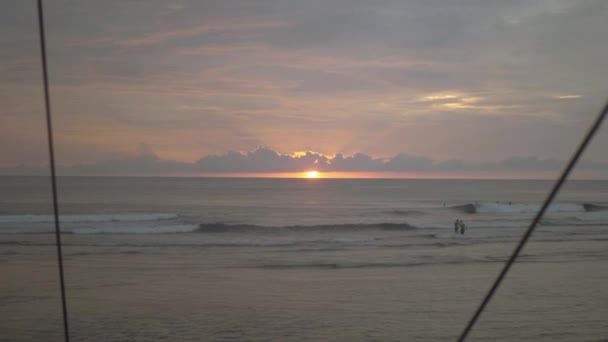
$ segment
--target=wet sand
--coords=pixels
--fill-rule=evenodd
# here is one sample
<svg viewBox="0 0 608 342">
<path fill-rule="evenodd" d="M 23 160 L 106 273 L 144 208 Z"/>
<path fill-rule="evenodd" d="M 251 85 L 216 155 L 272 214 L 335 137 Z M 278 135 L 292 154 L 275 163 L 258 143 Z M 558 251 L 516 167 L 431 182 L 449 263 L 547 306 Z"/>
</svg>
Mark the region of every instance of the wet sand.
<svg viewBox="0 0 608 342">
<path fill-rule="evenodd" d="M 454 341 L 495 277 L 512 245 L 504 243 L 473 246 L 398 248 L 354 248 L 331 251 L 290 251 L 282 248 L 204 247 L 68 246 L 64 249 L 71 337 L 75 341 Z M 471 341 L 604 341 L 608 333 L 608 275 L 606 271 L 605 241 L 533 243 L 530 247 L 536 254 L 529 253 L 515 267 L 471 335 Z M 61 317 L 54 247 L 5 244 L 0 245 L 0 308 L 2 341 L 26 341 L 57 340 L 61 338 Z M 400 254 L 436 255 L 443 254 L 447 257 L 469 256 L 476 253 L 497 256 L 480 262 L 408 265 L 393 262 Z M 568 257 L 567 251 L 577 254 L 576 258 Z"/>
</svg>

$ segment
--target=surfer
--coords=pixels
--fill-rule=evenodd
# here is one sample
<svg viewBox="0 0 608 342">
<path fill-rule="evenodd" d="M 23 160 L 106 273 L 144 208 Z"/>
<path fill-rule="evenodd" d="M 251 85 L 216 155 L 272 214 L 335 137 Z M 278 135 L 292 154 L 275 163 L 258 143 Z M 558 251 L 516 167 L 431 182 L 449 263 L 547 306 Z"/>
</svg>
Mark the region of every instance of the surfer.
<svg viewBox="0 0 608 342">
<path fill-rule="evenodd" d="M 465 231 L 466 227 L 463 221 L 460 221 L 460 234 L 463 235 Z"/>
<path fill-rule="evenodd" d="M 454 223 L 454 230 L 457 234 L 460 226 L 460 221 L 461 220 L 457 219 L 456 220 Z"/>
</svg>

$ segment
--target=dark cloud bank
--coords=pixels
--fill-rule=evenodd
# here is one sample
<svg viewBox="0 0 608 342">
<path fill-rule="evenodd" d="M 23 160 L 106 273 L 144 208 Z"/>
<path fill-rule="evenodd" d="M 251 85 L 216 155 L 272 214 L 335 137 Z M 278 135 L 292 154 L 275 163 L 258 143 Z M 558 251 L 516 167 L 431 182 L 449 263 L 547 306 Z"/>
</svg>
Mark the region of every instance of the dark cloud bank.
<svg viewBox="0 0 608 342">
<path fill-rule="evenodd" d="M 403 154 L 399 154 L 391 158 L 376 158 L 360 153 L 350 156 L 340 154 L 330 157 L 314 152 L 309 152 L 296 156 L 281 154 L 269 148 L 259 148 L 254 151 L 244 153 L 232 151 L 221 155 L 209 155 L 193 163 L 163 160 L 151 151 L 140 152 L 139 156 L 84 165 L 58 166 L 59 175 L 151 175 L 194 174 L 283 173 L 313 170 L 324 172 L 385 172 L 406 173 L 410 172 L 436 174 L 496 174 L 505 175 L 554 173 L 562 169 L 566 162 L 554 159 L 543 159 L 536 157 L 514 157 L 505 159 L 499 162 L 471 162 L 460 160 L 435 161 L 425 157 Z M 42 175 L 48 173 L 45 167 L 21 166 L 0 169 L 1 174 L 24 175 Z M 586 160 L 578 164 L 577 171 L 591 172 L 604 178 L 608 175 L 608 164 Z"/>
</svg>

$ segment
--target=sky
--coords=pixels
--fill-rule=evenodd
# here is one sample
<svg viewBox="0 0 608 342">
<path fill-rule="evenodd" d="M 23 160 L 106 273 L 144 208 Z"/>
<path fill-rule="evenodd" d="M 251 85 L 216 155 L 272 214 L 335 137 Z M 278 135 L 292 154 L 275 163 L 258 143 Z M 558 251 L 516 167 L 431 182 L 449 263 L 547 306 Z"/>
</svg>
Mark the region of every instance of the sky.
<svg viewBox="0 0 608 342">
<path fill-rule="evenodd" d="M 608 2 L 599 0 L 460 1 L 352 0 L 76 1 L 56 1 L 45 2 L 48 52 L 57 161 L 60 174 L 114 174 L 157 175 L 289 173 L 316 170 L 324 172 L 445 177 L 553 177 L 558 173 L 607 99 L 608 89 L 604 70 L 608 70 Z M 36 12 L 33 2 L 8 0 L 0 14 L 0 174 L 38 174 L 46 172 L 47 155 Z M 578 171 L 581 178 L 608 178 L 608 128 L 603 129 L 590 146 Z"/>
</svg>

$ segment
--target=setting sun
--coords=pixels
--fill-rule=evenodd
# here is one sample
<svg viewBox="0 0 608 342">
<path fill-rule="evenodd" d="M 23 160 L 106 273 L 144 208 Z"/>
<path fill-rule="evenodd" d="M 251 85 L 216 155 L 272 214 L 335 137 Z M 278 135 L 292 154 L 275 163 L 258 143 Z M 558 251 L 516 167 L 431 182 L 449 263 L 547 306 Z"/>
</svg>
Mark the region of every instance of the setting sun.
<svg viewBox="0 0 608 342">
<path fill-rule="evenodd" d="M 319 174 L 318 171 L 309 171 L 307 172 L 306 173 L 306 177 L 309 178 L 318 178 Z"/>
</svg>

